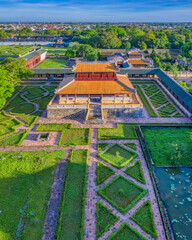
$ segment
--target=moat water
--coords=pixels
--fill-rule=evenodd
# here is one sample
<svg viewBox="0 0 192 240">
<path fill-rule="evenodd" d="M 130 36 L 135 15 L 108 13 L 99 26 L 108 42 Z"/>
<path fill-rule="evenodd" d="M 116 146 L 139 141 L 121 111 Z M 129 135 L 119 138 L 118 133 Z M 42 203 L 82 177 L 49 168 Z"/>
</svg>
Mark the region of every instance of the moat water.
<svg viewBox="0 0 192 240">
<path fill-rule="evenodd" d="M 160 193 L 163 201 L 167 210 L 172 227 L 176 240 L 192 240 L 192 168 L 174 168 L 158 167 L 154 169 L 158 180 Z"/>
</svg>

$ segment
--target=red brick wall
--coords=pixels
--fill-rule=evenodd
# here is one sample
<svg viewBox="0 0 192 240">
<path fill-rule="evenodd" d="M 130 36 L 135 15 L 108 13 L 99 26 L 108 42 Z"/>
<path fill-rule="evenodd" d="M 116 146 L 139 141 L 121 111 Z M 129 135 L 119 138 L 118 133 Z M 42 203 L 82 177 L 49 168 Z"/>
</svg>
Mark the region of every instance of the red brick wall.
<svg viewBox="0 0 192 240">
<path fill-rule="evenodd" d="M 40 63 L 41 59 L 40 55 L 36 56 L 33 58 L 27 61 L 26 67 L 28 68 L 32 68 L 36 66 L 36 65 Z"/>
</svg>

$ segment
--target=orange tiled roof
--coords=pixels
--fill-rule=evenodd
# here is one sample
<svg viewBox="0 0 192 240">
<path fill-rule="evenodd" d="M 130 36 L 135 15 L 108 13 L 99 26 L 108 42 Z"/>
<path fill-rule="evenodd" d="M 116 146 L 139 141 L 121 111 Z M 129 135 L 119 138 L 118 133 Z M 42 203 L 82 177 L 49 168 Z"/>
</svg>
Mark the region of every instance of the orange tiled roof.
<svg viewBox="0 0 192 240">
<path fill-rule="evenodd" d="M 125 93 L 126 94 L 131 92 L 132 91 L 118 82 L 114 80 L 115 81 L 75 81 L 70 84 L 57 92 L 56 94 L 121 94 Z"/>
<path fill-rule="evenodd" d="M 134 89 L 133 85 L 132 84 L 128 78 L 128 76 L 122 75 L 117 75 L 117 79 L 123 84 L 127 86 L 128 88 L 133 89 Z"/>
<path fill-rule="evenodd" d="M 115 68 L 115 63 L 103 63 L 95 62 L 91 63 L 93 62 L 90 62 L 86 63 L 77 63 L 77 64 L 73 71 L 76 72 L 116 72 L 118 71 L 116 67 Z"/>
<path fill-rule="evenodd" d="M 128 62 L 132 64 L 144 64 L 148 65 L 149 63 L 143 60 L 139 59 L 138 60 L 136 59 L 131 60 L 133 59 L 129 59 Z"/>
</svg>

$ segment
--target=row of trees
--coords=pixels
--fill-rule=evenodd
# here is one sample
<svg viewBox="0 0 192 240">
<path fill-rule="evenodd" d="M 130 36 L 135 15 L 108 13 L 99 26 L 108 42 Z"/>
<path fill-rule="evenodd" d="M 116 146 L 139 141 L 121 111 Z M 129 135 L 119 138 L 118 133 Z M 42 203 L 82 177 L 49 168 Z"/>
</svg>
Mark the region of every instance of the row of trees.
<svg viewBox="0 0 192 240">
<path fill-rule="evenodd" d="M 77 41 L 84 44 L 89 44 L 93 47 L 100 48 L 123 48 L 133 46 L 137 47 L 141 49 L 154 48 L 159 48 L 166 49 L 164 48 L 174 49 L 178 49 L 182 47 L 186 43 L 192 42 L 192 30 L 183 28 L 173 29 L 154 29 L 152 30 L 148 28 L 141 29 L 134 25 L 120 26 L 116 26 L 108 24 L 97 24 L 95 29 L 82 30 L 78 29 L 74 29 L 68 28 L 64 30 L 59 30 L 51 28 L 40 33 L 43 34 L 54 35 L 59 34 L 66 37 L 72 37 L 73 41 Z M 17 30 L 16 33 L 23 35 L 31 35 L 35 33 L 29 28 L 27 27 L 21 30 Z M 0 29 L 0 38 L 4 38 L 7 33 Z"/>
<path fill-rule="evenodd" d="M 14 86 L 18 84 L 20 80 L 24 78 L 26 79 L 32 76 L 33 74 L 33 72 L 25 67 L 26 63 L 26 62 L 23 58 L 19 59 L 7 58 L 7 59 L 3 61 L 0 65 L 0 80 L 1 78 L 0 85 L 0 109 L 3 107 L 6 102 L 7 99 L 12 96 L 12 94 L 14 91 Z"/>
</svg>

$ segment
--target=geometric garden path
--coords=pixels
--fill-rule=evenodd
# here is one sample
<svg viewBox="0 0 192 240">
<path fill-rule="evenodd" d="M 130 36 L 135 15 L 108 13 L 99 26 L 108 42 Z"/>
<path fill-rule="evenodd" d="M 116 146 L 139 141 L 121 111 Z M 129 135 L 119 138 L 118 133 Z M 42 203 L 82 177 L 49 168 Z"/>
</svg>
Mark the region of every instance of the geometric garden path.
<svg viewBox="0 0 192 240">
<path fill-rule="evenodd" d="M 157 232 L 159 240 L 165 240 L 166 238 L 164 232 L 163 224 L 161 219 L 159 210 L 155 195 L 145 160 L 142 151 L 140 144 L 138 140 L 99 140 L 99 142 L 105 142 L 110 144 L 106 148 L 115 143 L 123 144 L 126 142 L 132 142 L 136 143 L 137 149 L 138 157 L 133 160 L 130 164 L 121 169 L 117 169 L 106 162 L 102 160 L 97 158 L 98 151 L 97 150 L 97 141 L 98 143 L 97 134 L 97 129 L 92 129 L 91 134 L 91 142 L 89 146 L 90 152 L 88 171 L 88 178 L 87 189 L 85 210 L 84 229 L 85 233 L 84 240 L 94 240 L 96 235 L 96 203 L 98 200 L 101 202 L 116 215 L 119 217 L 119 220 L 109 228 L 109 230 L 103 234 L 104 235 L 98 239 L 100 240 L 104 240 L 110 236 L 114 231 L 116 231 L 123 222 L 126 222 L 148 239 L 153 239 L 150 235 L 144 232 L 137 224 L 133 222 L 130 218 L 134 213 L 146 200 L 150 200 Z M 97 190 L 112 180 L 116 175 L 121 175 L 133 181 L 137 184 L 147 189 L 148 193 L 130 209 L 128 211 L 125 215 L 122 214 L 104 199 L 96 194 Z M 97 186 L 95 181 L 96 177 L 95 171 L 96 169 L 96 165 L 98 160 L 104 163 L 116 172 L 110 177 L 101 185 Z M 142 168 L 146 182 L 146 184 L 142 184 L 133 178 L 129 176 L 124 173 L 125 169 L 137 160 L 140 160 Z M 125 148 L 129 149 L 129 148 L 124 145 Z M 101 150 L 102 152 L 105 148 Z"/>
</svg>

